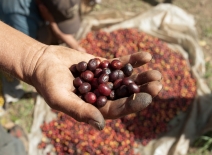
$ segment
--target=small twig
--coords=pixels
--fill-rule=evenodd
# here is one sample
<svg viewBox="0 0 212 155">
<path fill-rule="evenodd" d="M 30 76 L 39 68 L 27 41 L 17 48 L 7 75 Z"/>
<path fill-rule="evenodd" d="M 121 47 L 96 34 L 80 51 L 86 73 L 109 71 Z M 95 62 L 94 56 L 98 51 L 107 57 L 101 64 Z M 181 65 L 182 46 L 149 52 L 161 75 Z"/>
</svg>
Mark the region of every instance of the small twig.
<svg viewBox="0 0 212 155">
<path fill-rule="evenodd" d="M 134 92 L 133 97 L 133 101 L 135 98 L 136 94 Z"/>
</svg>

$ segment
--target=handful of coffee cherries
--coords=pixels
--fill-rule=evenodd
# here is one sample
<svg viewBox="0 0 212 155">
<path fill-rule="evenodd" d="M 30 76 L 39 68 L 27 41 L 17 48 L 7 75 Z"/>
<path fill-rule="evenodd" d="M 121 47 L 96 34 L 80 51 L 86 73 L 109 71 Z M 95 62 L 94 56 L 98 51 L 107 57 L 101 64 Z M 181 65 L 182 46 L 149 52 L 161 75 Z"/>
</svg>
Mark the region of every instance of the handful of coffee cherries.
<svg viewBox="0 0 212 155">
<path fill-rule="evenodd" d="M 125 97 L 129 97 L 131 95 L 135 93 L 139 93 L 140 92 L 140 88 L 139 87 L 129 76 L 131 76 L 133 72 L 133 68 L 131 64 L 129 63 L 123 66 L 122 62 L 117 59 L 112 60 L 114 61 L 109 62 L 108 60 L 103 60 L 102 62 L 99 58 L 90 59 L 88 63 L 83 61 L 73 65 L 70 69 L 75 78 L 73 81 L 73 84 L 76 89 L 75 93 L 79 96 L 86 102 L 92 104 L 98 108 L 99 108 L 103 107 L 106 103 L 108 99 L 113 100 Z"/>
</svg>

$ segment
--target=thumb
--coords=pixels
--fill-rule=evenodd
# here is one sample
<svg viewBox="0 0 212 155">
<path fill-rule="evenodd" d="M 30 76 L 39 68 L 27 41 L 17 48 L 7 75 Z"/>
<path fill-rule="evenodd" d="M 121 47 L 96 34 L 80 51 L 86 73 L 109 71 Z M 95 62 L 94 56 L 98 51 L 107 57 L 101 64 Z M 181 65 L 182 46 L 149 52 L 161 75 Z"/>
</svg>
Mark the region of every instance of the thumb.
<svg viewBox="0 0 212 155">
<path fill-rule="evenodd" d="M 96 129 L 101 130 L 103 129 L 105 125 L 105 121 L 101 113 L 97 108 L 90 104 L 85 102 L 73 93 L 72 93 L 68 95 L 64 95 L 64 93 L 61 95 L 57 94 L 61 97 L 56 97 L 60 99 L 53 99 L 55 103 L 51 102 L 51 101 L 49 102 L 54 104 L 49 104 L 51 108 L 61 111 L 70 116 L 76 120 L 80 122 L 84 122 L 91 125 L 96 128 Z"/>
</svg>

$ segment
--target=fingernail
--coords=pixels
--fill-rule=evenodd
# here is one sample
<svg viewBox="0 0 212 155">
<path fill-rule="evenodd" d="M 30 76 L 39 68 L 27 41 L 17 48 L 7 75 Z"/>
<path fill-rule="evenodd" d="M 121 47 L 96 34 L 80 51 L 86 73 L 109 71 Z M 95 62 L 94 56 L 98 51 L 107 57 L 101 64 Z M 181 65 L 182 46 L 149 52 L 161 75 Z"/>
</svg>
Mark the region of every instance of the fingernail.
<svg viewBox="0 0 212 155">
<path fill-rule="evenodd" d="M 158 93 L 158 94 L 153 97 L 154 98 L 158 96 L 161 91 L 162 93 L 163 87 L 162 85 L 162 87 Z"/>
<path fill-rule="evenodd" d="M 96 121 L 92 120 L 89 120 L 88 123 L 89 124 L 96 128 L 98 130 L 102 130 L 104 126 L 105 125 L 100 125 L 100 123 Z"/>
</svg>

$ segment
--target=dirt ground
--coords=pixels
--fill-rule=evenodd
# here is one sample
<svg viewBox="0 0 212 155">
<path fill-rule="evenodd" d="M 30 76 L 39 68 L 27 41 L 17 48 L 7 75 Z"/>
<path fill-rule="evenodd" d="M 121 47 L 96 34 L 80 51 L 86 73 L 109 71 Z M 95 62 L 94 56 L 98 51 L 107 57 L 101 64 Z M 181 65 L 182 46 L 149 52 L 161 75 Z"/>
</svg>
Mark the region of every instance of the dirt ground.
<svg viewBox="0 0 212 155">
<path fill-rule="evenodd" d="M 171 3 L 183 9 L 194 16 L 196 21 L 196 26 L 198 33 L 200 42 L 199 43 L 203 49 L 205 55 L 206 65 L 206 71 L 205 78 L 211 89 L 212 89 L 212 60 L 211 62 L 212 56 L 212 0 L 203 0 L 199 1 L 195 0 L 168 0 L 164 1 L 160 0 L 102 0 L 102 3 L 95 6 L 91 12 L 100 12 L 106 10 L 111 10 L 122 11 L 130 13 L 134 15 L 144 12 L 151 8 L 160 3 L 167 2 Z M 28 133 L 31 125 L 33 110 L 33 99 L 23 99 L 17 103 L 11 104 L 10 108 L 9 113 L 5 121 L 10 120 L 16 123 L 21 125 Z M 21 109 L 20 113 L 17 113 L 17 109 Z M 191 152 L 195 152 L 195 149 L 191 149 Z M 30 86 L 25 85 L 29 88 Z"/>
</svg>

